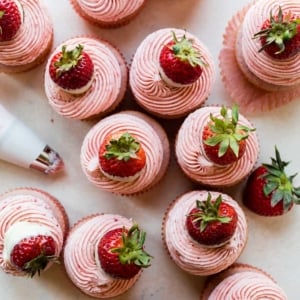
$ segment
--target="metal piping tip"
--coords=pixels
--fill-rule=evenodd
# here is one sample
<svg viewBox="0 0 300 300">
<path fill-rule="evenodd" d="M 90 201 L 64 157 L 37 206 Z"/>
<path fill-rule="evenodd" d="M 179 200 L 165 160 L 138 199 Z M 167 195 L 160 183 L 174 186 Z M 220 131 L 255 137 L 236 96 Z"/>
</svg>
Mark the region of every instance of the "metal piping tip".
<svg viewBox="0 0 300 300">
<path fill-rule="evenodd" d="M 54 174 L 59 172 L 63 170 L 64 166 L 64 163 L 62 159 L 57 152 L 47 145 L 46 145 L 43 150 L 37 158 L 30 164 L 30 168 L 37 170 L 46 174 Z"/>
</svg>

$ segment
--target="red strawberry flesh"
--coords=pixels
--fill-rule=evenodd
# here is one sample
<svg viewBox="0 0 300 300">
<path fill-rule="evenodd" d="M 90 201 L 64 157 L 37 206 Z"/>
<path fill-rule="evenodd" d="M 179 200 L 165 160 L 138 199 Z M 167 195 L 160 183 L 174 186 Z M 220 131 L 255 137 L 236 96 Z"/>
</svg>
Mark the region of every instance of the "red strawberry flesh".
<svg viewBox="0 0 300 300">
<path fill-rule="evenodd" d="M 13 39 L 18 31 L 20 27 L 22 22 L 21 18 L 21 14 L 19 10 L 18 6 L 15 1 L 9 0 L 0 0 L 0 42 L 8 41 Z"/>
</svg>

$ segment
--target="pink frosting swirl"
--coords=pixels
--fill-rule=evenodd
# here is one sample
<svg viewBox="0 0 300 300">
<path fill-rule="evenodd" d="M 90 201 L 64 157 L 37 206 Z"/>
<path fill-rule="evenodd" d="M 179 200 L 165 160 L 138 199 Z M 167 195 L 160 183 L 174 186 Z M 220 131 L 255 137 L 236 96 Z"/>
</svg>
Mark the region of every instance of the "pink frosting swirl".
<svg viewBox="0 0 300 300">
<path fill-rule="evenodd" d="M 50 105 L 59 114 L 71 119 L 85 119 L 97 115 L 101 115 L 107 113 L 116 107 L 123 98 L 126 90 L 127 82 L 127 68 L 124 60 L 120 53 L 111 45 L 107 42 L 97 38 L 87 37 L 77 37 L 69 40 L 58 46 L 49 59 L 45 71 L 45 91 Z M 51 79 L 48 69 L 53 55 L 60 51 L 63 45 L 74 48 L 79 44 L 83 45 L 84 49 L 90 56 L 94 64 L 94 77 L 92 85 L 87 92 L 79 95 L 75 95 L 62 91 Z"/>
<path fill-rule="evenodd" d="M 197 182 L 211 186 L 222 187 L 236 184 L 246 177 L 252 170 L 257 160 L 259 147 L 256 132 L 251 132 L 247 140 L 246 150 L 243 156 L 236 162 L 230 165 L 224 166 L 217 165 L 208 160 L 205 155 L 201 138 L 203 128 L 208 122 L 210 113 L 216 116 L 220 117 L 220 107 L 215 106 L 201 108 L 192 113 L 186 118 L 178 132 L 175 147 L 175 151 L 178 163 L 182 170 L 188 177 Z M 239 123 L 248 127 L 253 128 L 252 124 L 243 116 L 240 113 L 239 118 Z"/>
<path fill-rule="evenodd" d="M 97 247 L 100 240 L 104 234 L 108 231 L 125 226 L 128 230 L 133 224 L 132 220 L 126 218 L 118 215 L 108 214 L 101 214 L 87 217 L 81 220 L 72 228 L 65 245 L 64 252 L 64 262 L 67 273 L 74 284 L 85 293 L 93 297 L 102 298 L 114 297 L 123 293 L 129 289 L 137 280 L 140 275 L 141 271 L 134 277 L 128 280 L 118 279 L 114 278 L 105 272 L 101 267 L 97 258 Z"/>
<path fill-rule="evenodd" d="M 108 23 L 113 22 L 117 22 L 132 15 L 141 8 L 145 0 L 130 0 L 132 1 L 124 0 L 118 0 L 114 1 L 108 0 L 99 0 L 95 1 L 91 0 L 75 0 L 78 6 L 82 9 L 83 13 L 94 19 L 99 21 Z"/>
<path fill-rule="evenodd" d="M 248 271 L 238 272 L 229 276 L 219 283 L 214 289 L 211 293 L 207 300 L 221 299 L 263 299 L 282 300 L 286 300 L 288 299 L 285 293 L 272 279 L 268 277 L 264 274 L 256 271 L 252 271 Z"/>
<path fill-rule="evenodd" d="M 279 4 L 284 12 L 291 12 L 299 16 L 300 16 L 300 6 L 299 1 L 283 0 L 260 0 L 255 3 L 248 11 L 244 19 L 241 30 L 242 37 L 241 38 L 242 52 L 243 58 L 247 66 L 252 73 L 262 80 L 273 85 L 286 86 L 286 87 L 300 84 L 300 53 L 291 58 L 283 60 L 275 60 L 263 51 L 258 54 L 258 50 L 262 47 L 259 39 L 253 39 L 254 34 L 261 30 L 262 25 L 266 19 L 269 19 L 271 10 L 273 15 L 278 13 Z"/>
<path fill-rule="evenodd" d="M 169 142 L 166 134 L 162 127 L 154 120 L 142 113 L 131 111 L 126 111 L 109 116 L 103 119 L 99 122 L 89 131 L 84 140 L 81 149 L 81 165 L 84 173 L 90 182 L 101 188 L 115 193 L 124 194 L 133 194 L 147 190 L 155 185 L 162 177 L 165 173 L 168 166 L 170 156 L 169 149 Z M 98 153 L 101 145 L 107 135 L 116 132 L 128 132 L 137 138 L 142 145 L 146 155 L 146 164 L 140 175 L 135 181 L 129 182 L 114 181 L 101 173 L 98 162 Z"/>
<path fill-rule="evenodd" d="M 130 86 L 137 102 L 144 108 L 154 114 L 166 118 L 174 118 L 186 115 L 191 111 L 201 106 L 208 97 L 210 93 L 215 76 L 213 59 L 207 48 L 193 35 L 183 30 L 172 28 L 165 28 L 152 33 L 140 44 L 133 58 L 130 70 Z M 181 38 L 185 33 L 187 38 L 194 40 L 195 47 L 200 51 L 203 60 L 206 64 L 200 77 L 194 84 L 184 87 L 170 87 L 162 80 L 159 71 L 159 56 L 163 46 L 172 40 L 172 31 L 174 31 L 177 37 Z"/>
<path fill-rule="evenodd" d="M 62 219 L 62 214 L 57 215 L 58 211 L 53 210 L 51 196 L 37 190 L 23 189 L 15 190 L 17 191 L 8 192 L 1 196 L 0 201 L 0 267 L 6 272 L 14 275 L 21 276 L 27 275 L 25 273 L 17 269 L 7 261 L 3 260 L 4 238 L 7 231 L 12 225 L 18 222 L 26 222 L 35 223 L 44 226 L 49 229 L 49 231 L 56 244 L 56 250 L 55 255 L 59 256 L 63 246 L 65 225 L 61 223 Z"/>
<path fill-rule="evenodd" d="M 217 273 L 225 269 L 236 261 L 240 255 L 246 244 L 248 229 L 247 221 L 243 211 L 240 207 L 237 202 L 227 195 L 216 192 L 211 192 L 212 198 L 216 198 L 221 194 L 223 201 L 231 205 L 236 211 L 238 215 L 238 221 L 236 230 L 230 241 L 226 244 L 217 248 L 209 248 L 201 245 L 190 237 L 185 225 L 187 215 L 195 206 L 196 200 L 202 201 L 207 199 L 208 191 L 191 191 L 181 196 L 172 203 L 165 215 L 163 232 L 165 244 L 172 259 L 180 268 L 189 273 L 196 275 L 204 276 Z"/>
<path fill-rule="evenodd" d="M 45 52 L 52 40 L 53 32 L 53 25 L 47 10 L 43 3 L 41 1 L 33 0 L 19 0 L 20 3 L 23 9 L 24 20 L 19 30 L 13 40 L 5 42 L 0 42 L 0 68 L 2 64 L 6 66 L 21 66 L 30 64 Z"/>
</svg>

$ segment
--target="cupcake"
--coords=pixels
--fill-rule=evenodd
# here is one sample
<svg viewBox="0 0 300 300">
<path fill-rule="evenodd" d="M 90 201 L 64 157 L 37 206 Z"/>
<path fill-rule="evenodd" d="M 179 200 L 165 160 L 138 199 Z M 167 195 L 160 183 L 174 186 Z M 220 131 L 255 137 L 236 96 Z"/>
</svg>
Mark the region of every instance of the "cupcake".
<svg viewBox="0 0 300 300">
<path fill-rule="evenodd" d="M 84 139 L 81 149 L 81 153 L 80 158 L 82 169 L 88 180 L 100 188 L 114 193 L 127 195 L 140 193 L 150 189 L 160 181 L 166 172 L 169 163 L 170 155 L 169 142 L 166 134 L 163 128 L 152 118 L 140 112 L 132 111 L 124 111 L 104 118 L 91 128 Z"/>
<path fill-rule="evenodd" d="M 227 187 L 235 185 L 244 179 L 252 170 L 257 160 L 258 156 L 259 148 L 257 136 L 249 121 L 243 116 L 239 114 L 238 106 L 233 105 L 232 109 L 224 107 L 212 106 L 203 107 L 190 114 L 184 121 L 178 131 L 175 144 L 175 152 L 178 164 L 187 177 L 196 182 L 207 186 L 216 187 Z"/>
<path fill-rule="evenodd" d="M 289 102 L 300 95 L 300 48 L 294 40 L 299 39 L 300 33 L 299 18 L 300 20 L 300 6 L 299 1 L 293 0 L 263 0 L 261 1 L 255 1 L 238 12 L 229 22 L 224 35 L 223 46 L 219 56 L 220 62 L 221 72 L 224 84 L 232 100 L 238 103 L 243 111 L 248 112 L 258 112 L 267 111 Z M 286 33 L 282 38 L 280 35 L 280 31 Z M 274 40 L 274 36 L 279 37 Z"/>
<path fill-rule="evenodd" d="M 0 19 L 0 26 L 1 30 L 0 35 L 0 72 L 11 73 L 26 71 L 33 68 L 44 61 L 51 49 L 53 38 L 53 25 L 47 10 L 42 1 L 30 0 L 0 0 L 0 11 L 4 12 L 3 16 Z"/>
<path fill-rule="evenodd" d="M 17 276 L 33 276 L 50 267 L 53 262 L 57 262 L 61 253 L 68 230 L 68 219 L 65 210 L 58 200 L 49 194 L 41 190 L 33 188 L 17 188 L 0 195 L 0 265 L 2 270 L 7 273 Z"/>
<path fill-rule="evenodd" d="M 83 293 L 96 298 L 105 298 L 114 297 L 124 293 L 133 286 L 140 276 L 143 268 L 149 266 L 151 257 L 144 249 L 144 245 L 145 235 L 132 220 L 119 215 L 109 214 L 96 214 L 84 218 L 80 220 L 72 227 L 68 236 L 64 250 L 64 263 L 66 271 L 73 284 L 80 289 Z"/>
<path fill-rule="evenodd" d="M 123 98 L 127 87 L 128 75 L 126 64 L 123 57 L 116 48 L 109 43 L 98 38 L 90 37 L 77 37 L 68 40 L 56 48 L 48 60 L 45 71 L 45 92 L 51 107 L 59 114 L 67 118 L 80 120 L 103 116 L 116 108 Z"/>
<path fill-rule="evenodd" d="M 188 113 L 200 107 L 208 97 L 211 91 L 215 76 L 213 59 L 209 51 L 197 37 L 183 30 L 172 28 L 165 28 L 154 32 L 147 36 L 142 42 L 136 51 L 130 68 L 129 79 L 130 86 L 137 103 L 151 114 L 164 118 L 177 118 L 186 116 Z"/>
<path fill-rule="evenodd" d="M 286 293 L 282 290 L 271 276 L 264 271 L 248 264 L 241 264 L 237 263 L 220 273 L 212 276 L 208 278 L 203 291 L 199 300 L 207 300 L 226 299 L 230 300 L 241 299 L 261 299 L 284 300 L 288 300 Z"/>
<path fill-rule="evenodd" d="M 226 194 L 201 190 L 196 190 L 185 193 L 172 202 L 165 213 L 162 229 L 163 240 L 169 255 L 174 263 L 184 271 L 194 275 L 205 276 L 220 272 L 235 262 L 241 254 L 246 244 L 248 232 L 247 220 L 243 211 L 236 201 Z"/>
<path fill-rule="evenodd" d="M 100 27 L 109 28 L 119 27 L 128 23 L 136 16 L 137 16 L 142 9 L 145 3 L 145 0 L 131 0 L 133 1 L 119 0 L 114 1 L 106 0 L 88 1 L 76 0 L 71 0 L 71 4 L 72 4 L 75 10 L 81 17 L 87 21 L 94 23 Z"/>
</svg>

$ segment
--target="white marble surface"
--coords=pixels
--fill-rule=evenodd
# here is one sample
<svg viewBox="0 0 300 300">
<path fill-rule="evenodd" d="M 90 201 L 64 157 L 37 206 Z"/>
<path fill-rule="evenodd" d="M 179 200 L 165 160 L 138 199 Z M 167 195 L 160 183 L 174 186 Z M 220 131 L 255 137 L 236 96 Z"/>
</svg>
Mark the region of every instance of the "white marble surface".
<svg viewBox="0 0 300 300">
<path fill-rule="evenodd" d="M 15 187 L 26 186 L 41 188 L 56 196 L 65 206 L 72 224 L 80 218 L 95 212 L 112 212 L 135 218 L 148 233 L 146 243 L 147 249 L 154 257 L 151 268 L 145 270 L 140 280 L 128 293 L 115 299 L 138 300 L 198 299 L 205 278 L 192 276 L 185 273 L 172 263 L 166 253 L 161 240 L 161 223 L 164 212 L 169 203 L 178 195 L 188 190 L 200 187 L 193 184 L 184 177 L 175 163 L 173 152 L 171 164 L 167 174 L 163 181 L 151 191 L 137 197 L 126 197 L 116 196 L 98 189 L 87 181 L 82 172 L 79 161 L 80 148 L 83 138 L 93 123 L 68 120 L 56 114 L 48 105 L 43 86 L 43 75 L 45 63 L 31 71 L 21 74 L 10 75 L 0 74 L 0 102 L 56 149 L 64 159 L 66 168 L 64 173 L 56 177 L 45 176 L 36 172 L 0 162 L 1 193 Z M 141 14 L 127 26 L 113 30 L 103 30 L 87 23 L 79 18 L 72 9 L 68 0 L 48 0 L 47 4 L 54 23 L 54 46 L 73 36 L 93 33 L 105 38 L 117 45 L 129 62 L 138 45 L 146 35 L 157 29 L 165 27 L 174 27 L 185 28 L 198 36 L 212 52 L 217 68 L 217 78 L 207 104 L 218 103 L 226 103 L 227 96 L 220 79 L 218 65 L 218 56 L 221 46 L 223 33 L 227 22 L 235 12 L 251 1 L 247 0 L 222 1 L 218 0 L 148 0 Z M 297 264 L 300 250 L 298 227 L 300 229 L 300 208 L 296 207 L 285 216 L 270 219 L 257 216 L 245 209 L 249 222 L 249 237 L 247 245 L 238 261 L 252 264 L 263 269 L 271 274 L 285 291 L 291 300 L 299 299 L 300 289 L 298 281 L 300 274 Z M 274 151 L 274 144 L 278 146 L 283 159 L 293 161 L 288 170 L 291 174 L 300 170 L 299 141 L 299 125 L 300 104 L 298 99 L 287 105 L 271 112 L 249 117 L 257 129 L 261 145 L 259 162 L 268 162 Z M 35 299 L 51 300 L 56 299 L 90 299 L 73 286 L 64 272 L 63 265 L 53 267 L 39 278 L 30 279 L 13 277 L 0 272 L 0 298 L 4 300 Z M 169 133 L 172 146 L 178 122 L 164 122 Z M 234 189 L 226 191 L 240 201 L 241 184 Z M 132 99 L 127 99 L 123 108 L 132 103 Z M 300 185 L 300 175 L 295 180 L 296 185 Z"/>
</svg>

